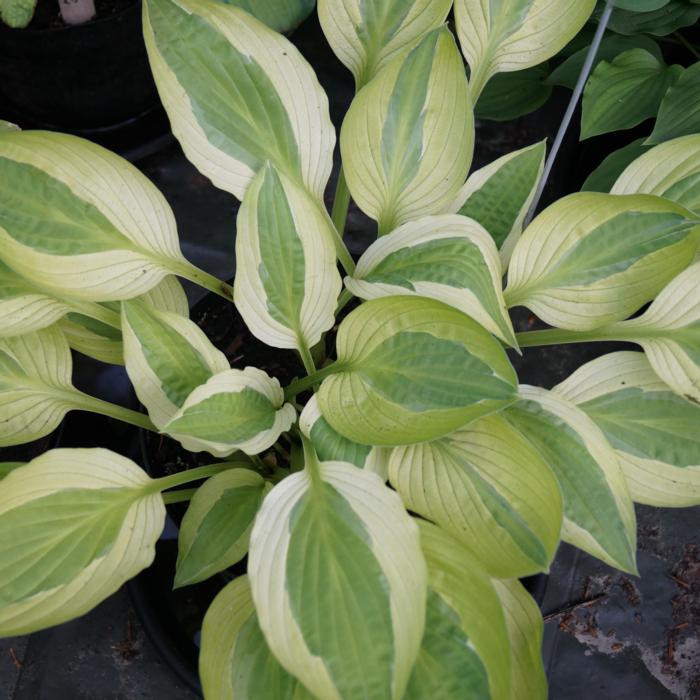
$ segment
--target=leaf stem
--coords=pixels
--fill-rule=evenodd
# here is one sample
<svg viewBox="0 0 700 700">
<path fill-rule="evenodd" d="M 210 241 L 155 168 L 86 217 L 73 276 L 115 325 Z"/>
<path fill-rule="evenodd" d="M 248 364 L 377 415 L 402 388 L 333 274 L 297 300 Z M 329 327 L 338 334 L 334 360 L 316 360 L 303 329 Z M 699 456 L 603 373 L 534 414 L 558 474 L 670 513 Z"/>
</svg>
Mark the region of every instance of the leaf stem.
<svg viewBox="0 0 700 700">
<path fill-rule="evenodd" d="M 153 480 L 154 490 L 162 491 L 195 481 L 205 479 L 209 477 L 240 465 L 239 463 L 225 462 L 203 466 L 187 470 Z"/>
<path fill-rule="evenodd" d="M 316 371 L 316 367 L 313 358 L 307 345 L 303 338 L 299 337 L 298 340 L 299 352 L 302 362 L 307 373 L 307 375 L 313 375 Z"/>
<path fill-rule="evenodd" d="M 121 323 L 120 314 L 96 302 L 85 302 L 77 300 L 70 300 L 69 304 L 73 312 L 91 318 L 107 325 L 117 330 L 121 330 Z"/>
<path fill-rule="evenodd" d="M 72 402 L 77 410 L 85 410 L 119 420 L 143 429 L 158 433 L 159 431 L 147 415 L 107 401 L 97 398 L 76 390 L 76 393 L 71 395 Z"/>
<path fill-rule="evenodd" d="M 316 384 L 320 383 L 326 377 L 343 370 L 343 367 L 337 361 L 308 375 L 307 377 L 295 380 L 284 389 L 284 398 L 287 402 L 298 394 L 311 388 Z"/>
<path fill-rule="evenodd" d="M 183 502 L 191 500 L 198 489 L 184 489 L 168 492 L 162 494 L 163 500 L 166 505 Z"/>
<path fill-rule="evenodd" d="M 342 310 L 355 296 L 346 288 L 344 288 L 339 296 L 335 313 L 336 317 Z"/>
<path fill-rule="evenodd" d="M 534 347 L 588 342 L 609 341 L 631 341 L 621 327 L 614 325 L 588 331 L 573 331 L 555 328 L 535 331 L 529 331 L 514 334 L 520 348 Z"/>
<path fill-rule="evenodd" d="M 696 59 L 700 60 L 700 52 L 679 32 L 674 32 L 673 36 L 677 38 L 679 43 L 687 49 Z"/>
<path fill-rule="evenodd" d="M 220 280 L 214 276 L 184 260 L 182 264 L 172 265 L 174 273 L 208 290 L 232 303 L 233 301 L 233 288 L 228 284 Z"/>
<path fill-rule="evenodd" d="M 331 218 L 338 233 L 342 235 L 345 229 L 350 199 L 350 194 L 344 172 L 344 169 L 341 163 L 335 191 L 331 215 Z"/>
</svg>

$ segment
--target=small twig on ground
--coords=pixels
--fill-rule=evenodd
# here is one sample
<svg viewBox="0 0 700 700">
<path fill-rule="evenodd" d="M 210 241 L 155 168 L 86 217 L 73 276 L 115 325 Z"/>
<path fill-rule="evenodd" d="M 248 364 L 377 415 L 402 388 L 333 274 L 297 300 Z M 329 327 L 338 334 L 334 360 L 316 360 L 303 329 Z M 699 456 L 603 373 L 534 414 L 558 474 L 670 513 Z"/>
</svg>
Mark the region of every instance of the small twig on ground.
<svg viewBox="0 0 700 700">
<path fill-rule="evenodd" d="M 544 615 L 543 619 L 546 622 L 572 612 L 580 608 L 584 608 L 589 607 L 594 604 L 607 597 L 607 594 L 603 593 L 594 597 L 589 600 L 585 600 L 573 603 L 558 610 Z"/>
</svg>

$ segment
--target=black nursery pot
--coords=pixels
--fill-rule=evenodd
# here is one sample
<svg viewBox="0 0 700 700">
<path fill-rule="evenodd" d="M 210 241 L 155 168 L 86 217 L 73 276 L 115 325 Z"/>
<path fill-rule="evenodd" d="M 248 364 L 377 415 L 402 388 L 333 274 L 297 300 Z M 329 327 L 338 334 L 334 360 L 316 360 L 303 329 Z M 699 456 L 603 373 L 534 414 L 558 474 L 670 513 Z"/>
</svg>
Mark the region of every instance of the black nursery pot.
<svg viewBox="0 0 700 700">
<path fill-rule="evenodd" d="M 0 23 L 0 82 L 2 117 L 19 123 L 23 128 L 35 127 L 91 135 L 126 124 L 161 108 L 149 66 L 141 29 L 141 2 L 137 0 L 102 0 L 97 0 L 98 18 L 81 25 L 70 26 L 42 17 L 42 6 L 38 7 L 36 19 L 25 29 L 12 29 Z"/>
</svg>

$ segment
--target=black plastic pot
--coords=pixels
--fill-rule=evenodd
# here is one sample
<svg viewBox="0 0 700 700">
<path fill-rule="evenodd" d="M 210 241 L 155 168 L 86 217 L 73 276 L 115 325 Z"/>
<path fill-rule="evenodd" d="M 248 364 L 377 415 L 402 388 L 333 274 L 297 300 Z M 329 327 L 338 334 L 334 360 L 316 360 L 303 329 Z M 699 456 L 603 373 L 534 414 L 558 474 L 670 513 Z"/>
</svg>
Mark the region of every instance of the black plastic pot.
<svg viewBox="0 0 700 700">
<path fill-rule="evenodd" d="M 108 134 L 116 130 L 133 129 L 136 123 L 157 123 L 160 134 L 167 130 L 167 124 L 150 71 L 141 29 L 141 1 L 135 0 L 78 27 L 59 24 L 43 27 L 33 24 L 24 29 L 11 29 L 0 23 L 0 100 L 3 118 L 16 122 L 23 128 L 43 128 L 81 134 L 102 142 Z"/>
</svg>

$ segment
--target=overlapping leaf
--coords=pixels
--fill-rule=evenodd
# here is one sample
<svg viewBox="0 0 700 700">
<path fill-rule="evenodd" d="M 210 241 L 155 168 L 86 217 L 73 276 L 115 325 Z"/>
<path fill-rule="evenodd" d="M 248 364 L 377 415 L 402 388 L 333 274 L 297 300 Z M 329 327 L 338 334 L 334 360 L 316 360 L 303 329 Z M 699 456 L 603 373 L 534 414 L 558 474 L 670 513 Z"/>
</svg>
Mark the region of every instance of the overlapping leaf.
<svg viewBox="0 0 700 700">
<path fill-rule="evenodd" d="M 674 392 L 696 403 L 700 402 L 700 263 L 695 263 L 670 282 L 657 297 L 644 314 L 634 319 L 617 324 L 606 330 L 610 337 L 637 343 L 642 346 L 655 372 Z"/>
<path fill-rule="evenodd" d="M 368 2 L 361 0 L 319 0 L 318 7 L 319 18 L 325 35 L 335 54 L 352 71 L 358 88 L 366 83 L 397 54 L 418 42 L 425 34 L 441 25 L 450 11 L 451 0 L 375 0 Z"/>
<path fill-rule="evenodd" d="M 363 211 L 379 222 L 379 230 L 383 235 L 402 223 L 424 216 L 442 212 L 453 199 L 466 178 L 473 150 L 473 116 L 469 101 L 467 81 L 459 51 L 449 30 L 443 27 L 430 32 L 411 50 L 396 57 L 368 84 L 357 94 L 344 120 L 340 137 L 340 147 L 348 185 L 354 200 Z"/>
<path fill-rule="evenodd" d="M 133 166 L 125 160 L 86 140 L 63 134 L 35 131 L 6 131 L 0 133 L 0 179 L 3 183 L 0 199 L 0 259 L 23 277 L 47 290 L 88 301 L 120 300 L 144 294 L 171 272 L 191 277 L 197 271 L 181 255 L 172 211 L 158 190 Z"/>
<path fill-rule="evenodd" d="M 551 325 L 577 330 L 593 329 L 626 318 L 655 296 L 669 281 L 692 261 L 700 240 L 700 228 L 692 212 L 670 201 L 649 195 L 615 196 L 599 193 L 578 193 L 564 198 L 549 207 L 531 223 L 516 246 L 509 268 L 509 277 L 505 297 L 508 306 L 525 305 Z"/>
<path fill-rule="evenodd" d="M 145 472 L 128 459 L 103 449 L 63 450 L 49 451 L 3 479 L 0 494 L 0 636 L 11 636 L 30 633 L 82 615 L 120 588 L 121 584 L 152 563 L 155 552 L 154 545 L 163 527 L 165 514 L 162 498 Z"/>
<path fill-rule="evenodd" d="M 674 393 L 659 378 L 643 354 L 638 352 L 616 352 L 587 363 L 554 389 L 556 393 L 577 404 L 603 431 L 607 439 L 615 449 L 626 477 L 634 500 L 656 506 L 687 506 L 700 504 L 700 406 Z"/>
<path fill-rule="evenodd" d="M 0 446 L 16 445 L 43 437 L 56 429 L 67 412 L 75 407 L 75 399 L 78 393 L 71 384 L 72 362 L 69 346 L 59 330 L 52 327 L 21 336 L 0 339 Z"/>
<path fill-rule="evenodd" d="M 247 577 L 243 576 L 229 583 L 216 597 L 208 609 L 202 626 L 201 649 L 199 660 L 200 679 L 205 700 L 313 700 L 311 696 L 296 679 L 283 668 L 271 653 L 260 628 L 254 606 Z"/>
<path fill-rule="evenodd" d="M 161 429 L 171 420 L 191 393 L 215 374 L 230 369 L 225 355 L 215 348 L 197 325 L 188 319 L 171 312 L 156 310 L 139 301 L 122 303 L 122 327 L 124 346 L 124 358 L 127 372 L 139 399 L 146 408 L 155 426 Z"/>
<path fill-rule="evenodd" d="M 416 525 L 406 513 L 397 495 L 385 486 L 377 475 L 342 462 L 319 462 L 307 448 L 305 469 L 283 480 L 268 494 L 256 519 L 251 538 L 248 568 L 253 598 L 260 626 L 269 646 L 282 666 L 318 697 L 376 700 L 401 699 L 404 693 L 423 635 L 426 592 L 426 573 Z"/>
<path fill-rule="evenodd" d="M 563 498 L 564 512 L 562 538 L 608 563 L 626 571 L 635 572 L 636 528 L 635 514 L 624 475 L 614 451 L 601 431 L 589 417 L 573 404 L 557 395 L 536 387 L 520 386 L 521 400 L 501 414 L 538 451 L 557 477 Z"/>
<path fill-rule="evenodd" d="M 318 342 L 323 333 L 333 326 L 336 302 L 342 283 L 336 267 L 336 258 L 331 225 L 308 195 L 268 163 L 261 171 L 248 190 L 238 214 L 236 244 L 237 270 L 234 285 L 234 297 L 237 308 L 255 336 L 273 347 L 307 349 Z"/>
<path fill-rule="evenodd" d="M 562 506 L 558 483 L 545 461 L 514 428 L 497 415 L 480 419 L 440 440 L 394 449 L 389 460 L 389 479 L 408 509 L 436 523 L 459 540 L 490 575 L 501 578 L 529 575 L 547 569 L 559 540 L 562 515 Z"/>
<path fill-rule="evenodd" d="M 318 394 L 322 414 L 335 430 L 352 441 L 363 444 L 393 446 L 435 439 L 453 431 L 470 421 L 504 407 L 515 399 L 515 374 L 500 343 L 476 323 L 460 312 L 440 302 L 420 297 L 386 297 L 366 302 L 346 317 L 340 326 L 337 337 L 337 360 L 334 373 L 323 381 Z"/>
<path fill-rule="evenodd" d="M 162 429 L 192 451 L 205 450 L 218 457 L 225 457 L 238 449 L 250 454 L 256 454 L 270 447 L 278 438 L 281 433 L 289 429 L 296 417 L 296 412 L 292 404 L 285 404 L 283 391 L 277 379 L 254 367 L 247 367 L 243 370 L 231 369 L 218 372 L 192 391 L 185 399 L 179 409 Z"/>
<path fill-rule="evenodd" d="M 471 69 L 471 83 L 475 100 L 491 77 L 499 72 L 511 72 L 535 66 L 553 56 L 575 36 L 591 14 L 595 6 L 595 0 L 503 0 L 499 2 L 484 2 L 480 0 L 455 0 L 455 18 L 461 49 Z"/>
<path fill-rule="evenodd" d="M 261 476 L 242 461 L 240 467 L 224 471 L 208 479 L 195 493 L 182 521 L 178 538 L 178 555 L 174 587 L 189 585 L 205 579 L 240 561 L 247 552 L 252 524 L 264 496 L 269 487 Z"/>
<path fill-rule="evenodd" d="M 455 215 L 442 215 L 424 218 L 403 225 L 390 234 L 374 242 L 360 258 L 353 276 L 345 279 L 346 287 L 356 296 L 367 299 L 396 295 L 415 295 L 436 299 L 454 307 L 471 317 L 506 343 L 514 346 L 516 342 L 501 290 L 502 271 L 498 254 L 492 239 L 480 224 L 463 216 Z"/>
<path fill-rule="evenodd" d="M 685 70 L 665 94 L 661 103 L 657 119 L 652 133 L 646 142 L 652 144 L 658 144 L 679 137 L 696 133 L 700 130 L 700 109 L 697 104 L 700 99 L 700 63 L 696 63 Z M 697 12 L 700 17 L 700 8 L 695 8 Z"/>
<path fill-rule="evenodd" d="M 387 481 L 388 475 L 389 448 L 374 447 L 353 442 L 334 430 L 321 413 L 318 403 L 317 395 L 313 395 L 307 403 L 299 417 L 299 428 L 312 444 L 318 456 L 321 461 L 338 461 L 353 464 L 359 468 L 368 470 L 378 474 L 383 481 Z"/>
<path fill-rule="evenodd" d="M 581 124 L 581 140 L 613 131 L 630 128 L 656 115 L 665 93 L 678 79 L 683 70 L 680 65 L 666 66 L 663 60 L 642 48 L 635 48 L 622 52 L 610 62 L 602 61 L 597 65 L 586 84 L 583 98 Z"/>
<path fill-rule="evenodd" d="M 512 659 L 506 620 L 498 595 L 492 583 L 461 543 L 443 530 L 428 522 L 419 521 L 421 545 L 428 567 L 428 599 L 425 635 L 404 700 L 422 700 L 426 698 L 443 698 L 447 700 L 460 700 L 466 697 L 506 700 L 512 697 L 511 669 Z"/>
<path fill-rule="evenodd" d="M 513 249 L 520 236 L 524 220 L 533 198 L 544 166 L 545 144 L 544 141 L 505 155 L 471 174 L 460 191 L 450 210 L 471 218 L 481 224 L 493 238 L 500 251 L 501 260 L 504 270 L 507 266 Z"/>
<path fill-rule="evenodd" d="M 650 149 L 631 162 L 616 180 L 611 190 L 611 194 L 635 194 L 639 193 L 657 195 L 673 201 L 700 215 L 700 135 L 690 135 L 671 140 Z"/>
<path fill-rule="evenodd" d="M 293 44 L 238 7 L 210 0 L 150 0 L 144 4 L 144 34 L 151 66 L 161 99 L 170 118 L 172 129 L 192 163 L 216 185 L 241 199 L 253 178 L 266 161 L 272 162 L 278 170 L 301 183 L 320 199 L 331 171 L 335 136 L 328 112 L 328 101 L 312 69 Z"/>
</svg>

